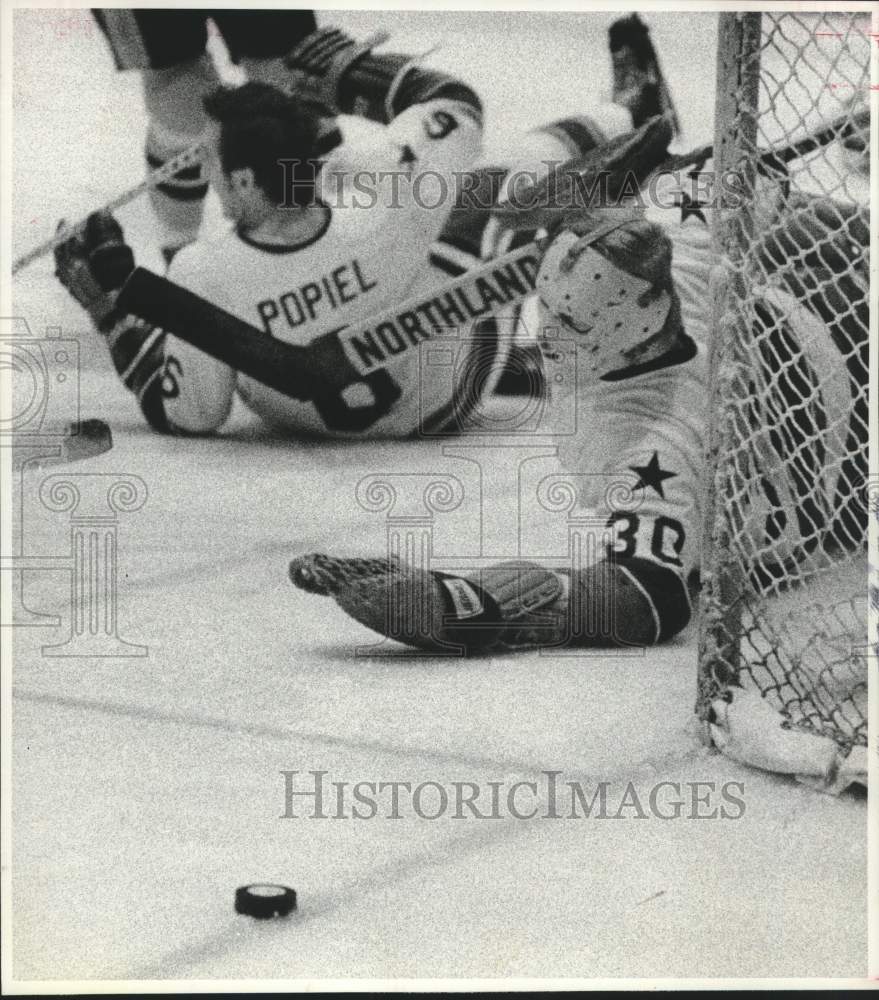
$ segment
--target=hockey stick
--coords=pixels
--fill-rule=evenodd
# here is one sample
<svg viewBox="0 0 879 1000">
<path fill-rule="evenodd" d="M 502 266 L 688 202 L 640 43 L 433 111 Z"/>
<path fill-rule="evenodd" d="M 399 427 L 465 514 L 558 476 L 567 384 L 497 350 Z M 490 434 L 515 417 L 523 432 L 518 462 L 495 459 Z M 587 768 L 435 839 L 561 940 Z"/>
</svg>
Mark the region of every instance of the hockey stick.
<svg viewBox="0 0 879 1000">
<path fill-rule="evenodd" d="M 504 203 L 493 209 L 493 215 L 502 225 L 519 230 L 533 230 L 555 226 L 576 217 L 577 213 L 609 207 L 622 207 L 624 194 L 632 195 L 650 177 L 702 164 L 713 156 L 714 144 L 706 144 L 686 153 L 669 156 L 666 151 L 671 135 L 671 120 L 666 116 L 655 116 L 634 132 L 622 135 L 549 173 L 530 190 L 527 204 Z M 773 170 L 786 173 L 785 165 L 836 140 L 850 137 L 869 125 L 870 112 L 866 109 L 856 114 L 839 116 L 818 129 L 786 145 L 757 152 L 758 169 L 765 173 Z"/>
<path fill-rule="evenodd" d="M 116 307 L 121 314 L 133 314 L 289 398 L 306 401 L 333 394 L 357 382 L 366 381 L 389 362 L 443 334 L 488 317 L 500 309 L 516 304 L 533 293 L 542 248 L 535 240 L 467 272 L 435 290 L 408 299 L 373 316 L 356 326 L 338 328 L 313 338 L 307 346 L 289 344 L 223 310 L 206 299 L 146 269 L 136 267 L 121 290 Z M 590 236 L 596 240 L 627 222 L 628 215 L 605 221 Z"/>
<path fill-rule="evenodd" d="M 178 171 L 194 165 L 201 160 L 203 153 L 203 145 L 199 142 L 176 156 L 151 173 L 137 185 L 123 192 L 96 211 L 106 211 L 111 212 L 131 202 L 147 191 L 171 179 Z M 72 236 L 82 232 L 88 219 L 84 218 L 73 224 L 66 227 L 50 239 L 32 249 L 16 259 L 12 265 L 12 275 L 36 260 L 49 253 Z"/>
<path fill-rule="evenodd" d="M 76 423 L 72 423 L 66 427 L 63 435 L 56 441 L 47 440 L 48 435 L 40 435 L 33 443 L 51 445 L 60 449 L 59 454 L 38 456 L 31 458 L 16 454 L 13 447 L 13 468 L 27 471 L 60 465 L 95 457 L 112 449 L 112 434 L 109 426 L 105 421 L 98 419 L 89 419 Z M 27 438 L 22 442 L 16 442 L 13 435 L 13 446 L 17 443 L 29 443 Z"/>
<path fill-rule="evenodd" d="M 205 299 L 144 268 L 136 268 L 120 291 L 117 308 L 121 314 L 131 313 L 168 332 L 240 372 L 293 399 L 307 401 L 324 392 L 337 391 L 372 374 L 391 360 L 446 331 L 492 314 L 498 309 L 521 301 L 532 293 L 541 249 L 535 241 L 472 270 L 431 292 L 404 301 L 357 325 L 330 331 L 312 340 L 307 347 L 289 344 L 225 311 Z"/>
<path fill-rule="evenodd" d="M 808 133 L 801 138 L 784 146 L 760 151 L 758 157 L 758 162 L 765 168 L 783 169 L 783 166 L 834 141 L 848 138 L 870 125 L 870 112 L 868 108 L 853 115 L 840 115 L 816 131 Z M 670 157 L 659 169 L 663 171 L 671 171 L 703 162 L 711 158 L 714 153 L 714 144 L 706 144 L 687 153 Z"/>
<path fill-rule="evenodd" d="M 132 314 L 168 332 L 236 370 L 294 399 L 309 400 L 314 375 L 305 369 L 309 354 L 307 348 L 286 343 L 245 322 L 185 288 L 142 267 L 137 267 L 128 278 L 118 297 L 116 306 L 121 315 Z"/>
<path fill-rule="evenodd" d="M 116 306 L 122 314 L 132 313 L 187 342 L 220 361 L 287 396 L 302 401 L 313 399 L 316 393 L 341 389 L 384 366 L 390 359 L 432 337 L 438 331 L 491 315 L 499 308 L 519 302 L 532 292 L 541 249 L 536 241 L 461 275 L 433 294 L 407 300 L 354 327 L 328 332 L 304 347 L 288 344 L 245 322 L 191 292 L 143 268 L 136 268 L 123 288 Z M 551 192 L 569 196 L 577 191 L 578 182 L 596 174 L 596 167 L 606 165 L 606 172 L 623 169 L 631 154 L 637 153 L 646 174 L 701 163 L 713 154 L 709 144 L 682 156 L 662 159 L 670 134 L 670 123 L 660 115 L 634 132 L 618 139 L 600 152 L 563 166 L 535 188 L 536 199 Z M 787 162 L 840 137 L 850 134 L 864 120 L 861 114 L 853 119 L 844 117 L 786 147 L 762 154 L 768 163 Z M 523 209 L 511 206 L 501 213 L 509 224 L 535 229 L 545 224 L 543 208 L 553 209 L 557 218 L 573 206 L 550 205 Z"/>
</svg>

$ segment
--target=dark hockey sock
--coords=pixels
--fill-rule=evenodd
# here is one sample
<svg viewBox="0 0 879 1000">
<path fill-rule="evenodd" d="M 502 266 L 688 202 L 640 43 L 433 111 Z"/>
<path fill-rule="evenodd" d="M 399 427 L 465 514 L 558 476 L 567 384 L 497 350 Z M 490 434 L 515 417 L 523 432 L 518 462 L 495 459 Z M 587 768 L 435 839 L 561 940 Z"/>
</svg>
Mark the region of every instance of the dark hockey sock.
<svg viewBox="0 0 879 1000">
<path fill-rule="evenodd" d="M 162 241 L 163 248 L 176 249 L 196 239 L 201 222 L 209 186 L 206 168 L 203 163 L 197 163 L 179 171 L 167 181 L 160 184 L 150 190 L 150 202 L 165 231 Z M 170 145 L 151 131 L 148 135 L 145 152 L 146 164 L 150 172 L 158 169 L 183 151 L 188 145 Z"/>
</svg>

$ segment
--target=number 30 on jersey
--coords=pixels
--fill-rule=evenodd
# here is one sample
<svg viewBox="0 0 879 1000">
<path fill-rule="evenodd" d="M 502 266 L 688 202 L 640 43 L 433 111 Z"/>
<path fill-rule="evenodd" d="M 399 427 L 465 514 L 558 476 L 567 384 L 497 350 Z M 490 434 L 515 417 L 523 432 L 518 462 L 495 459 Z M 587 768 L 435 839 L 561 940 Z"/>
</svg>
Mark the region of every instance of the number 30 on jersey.
<svg viewBox="0 0 879 1000">
<path fill-rule="evenodd" d="M 682 567 L 681 553 L 685 542 L 685 530 L 680 521 L 663 515 L 639 517 L 635 512 L 614 512 L 608 520 L 607 525 L 613 531 L 613 538 L 608 547 L 607 556 L 649 558 L 667 565 Z"/>
</svg>

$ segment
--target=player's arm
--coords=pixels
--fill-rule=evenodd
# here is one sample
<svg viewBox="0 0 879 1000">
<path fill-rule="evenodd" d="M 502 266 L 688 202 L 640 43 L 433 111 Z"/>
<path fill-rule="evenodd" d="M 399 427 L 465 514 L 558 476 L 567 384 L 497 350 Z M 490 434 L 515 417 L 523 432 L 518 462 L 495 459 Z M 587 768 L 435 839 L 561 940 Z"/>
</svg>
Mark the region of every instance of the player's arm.
<svg viewBox="0 0 879 1000">
<path fill-rule="evenodd" d="M 149 425 L 161 433 L 203 433 L 216 429 L 224 422 L 231 406 L 235 380 L 235 372 L 198 351 L 196 357 L 189 354 L 193 349 L 174 338 L 144 316 L 118 306 L 119 292 L 134 270 L 134 256 L 118 223 L 108 212 L 90 215 L 84 231 L 61 244 L 55 252 L 56 275 L 69 292 L 89 314 L 97 330 L 105 336 L 114 366 L 123 383 L 135 396 Z M 187 376 L 182 378 L 181 356 L 185 359 Z"/>
<path fill-rule="evenodd" d="M 191 433 L 207 433 L 217 430 L 224 424 L 230 413 L 236 388 L 237 376 L 235 369 L 169 332 L 164 345 L 163 408 L 170 426 Z M 196 243 L 182 249 L 172 260 L 167 277 L 169 281 L 210 300 L 210 295 L 204 286 L 207 269 L 214 266 L 214 261 L 204 260 L 204 248 Z"/>
<path fill-rule="evenodd" d="M 456 175 L 472 166 L 481 152 L 482 130 L 482 105 L 476 93 L 466 84 L 443 72 L 422 67 L 408 55 L 373 52 L 367 43 L 359 45 L 338 29 L 323 29 L 310 36 L 287 57 L 287 64 L 294 76 L 294 93 L 328 109 L 362 116 L 386 125 L 385 140 L 400 152 L 395 169 L 400 176 L 392 196 L 401 209 L 421 210 L 422 224 L 438 233 L 456 198 Z"/>
<path fill-rule="evenodd" d="M 134 393 L 149 424 L 161 433 L 173 431 L 165 415 L 161 387 L 161 377 L 164 364 L 164 332 L 135 315 L 121 313 L 116 307 L 119 290 L 135 268 L 133 252 L 125 242 L 121 228 L 110 213 L 94 213 L 88 219 L 84 230 L 58 246 L 55 252 L 55 274 L 61 283 L 90 316 L 95 327 L 106 338 L 114 366 L 126 387 Z"/>
</svg>

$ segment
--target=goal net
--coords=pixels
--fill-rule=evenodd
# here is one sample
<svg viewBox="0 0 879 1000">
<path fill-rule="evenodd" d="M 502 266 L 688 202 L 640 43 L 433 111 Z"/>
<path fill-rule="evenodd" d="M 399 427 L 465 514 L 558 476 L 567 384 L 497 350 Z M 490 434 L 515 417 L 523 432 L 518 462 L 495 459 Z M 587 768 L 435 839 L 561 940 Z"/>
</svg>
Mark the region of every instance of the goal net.
<svg viewBox="0 0 879 1000">
<path fill-rule="evenodd" d="M 720 261 L 713 275 L 712 401 L 707 470 L 697 714 L 710 721 L 712 700 L 742 688 L 757 693 L 778 715 L 781 729 L 831 738 L 845 754 L 866 743 L 868 637 L 867 608 L 869 293 L 869 134 L 871 27 L 869 14 L 835 13 L 720 14 L 714 167 L 727 192 L 715 211 L 715 247 Z"/>
</svg>

